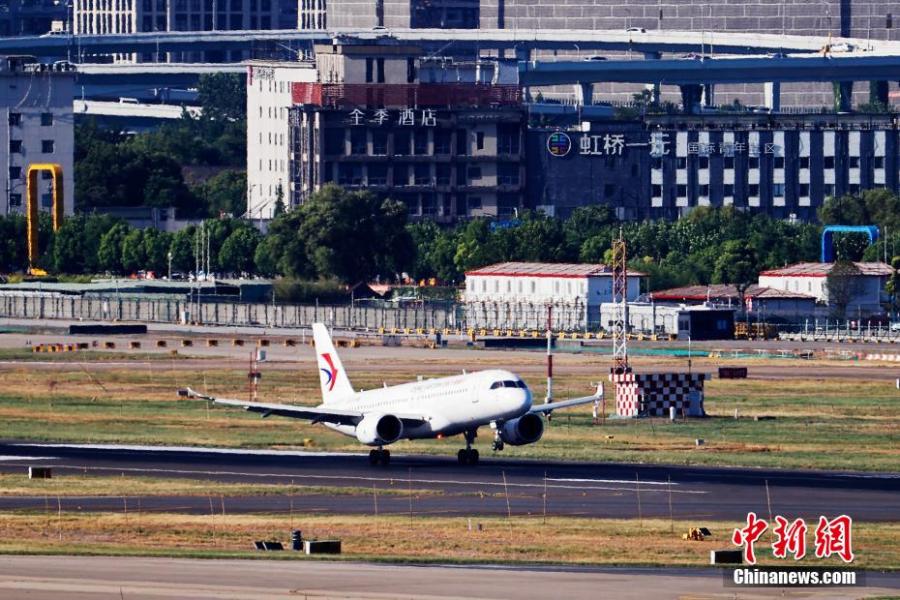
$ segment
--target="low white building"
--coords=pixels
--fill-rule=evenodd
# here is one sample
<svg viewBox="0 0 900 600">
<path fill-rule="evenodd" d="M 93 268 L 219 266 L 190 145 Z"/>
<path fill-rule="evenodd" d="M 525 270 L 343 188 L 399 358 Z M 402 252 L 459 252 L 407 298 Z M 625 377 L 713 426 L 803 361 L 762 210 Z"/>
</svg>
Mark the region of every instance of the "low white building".
<svg viewBox="0 0 900 600">
<path fill-rule="evenodd" d="M 253 219 L 272 219 L 279 194 L 286 208 L 290 207 L 291 192 L 290 183 L 291 148 L 289 110 L 293 105 L 293 84 L 297 82 L 316 82 L 317 73 L 314 62 L 279 62 L 275 63 L 251 62 L 248 67 L 247 82 L 247 217 Z"/>
<path fill-rule="evenodd" d="M 761 272 L 758 285 L 785 291 L 804 293 L 815 297 L 818 302 L 828 306 L 833 311 L 844 305 L 844 315 L 833 316 L 853 318 L 883 313 L 884 290 L 885 285 L 892 272 L 888 264 L 877 262 L 852 262 L 857 272 L 840 277 L 832 273 L 838 263 L 799 263 L 782 268 Z M 833 282 L 829 286 L 829 278 Z"/>
<path fill-rule="evenodd" d="M 528 329 L 546 329 L 548 314 L 552 308 L 553 330 L 566 330 L 597 329 L 600 325 L 600 304 L 612 301 L 612 270 L 605 265 L 587 264 L 506 262 L 487 266 L 467 272 L 465 298 L 467 321 L 470 327 Z M 645 275 L 639 272 L 629 272 L 627 278 L 627 299 L 633 302 L 640 294 L 640 281 Z"/>
<path fill-rule="evenodd" d="M 0 135 L 4 141 L 0 147 L 0 161 L 4 166 L 0 171 L 0 185 L 3 191 L 0 201 L 0 214 L 24 213 L 26 206 L 26 178 L 29 165 L 37 163 L 55 163 L 61 166 L 63 174 L 63 195 L 65 214 L 70 216 L 74 211 L 74 166 L 73 91 L 75 71 L 73 66 L 65 62 L 49 64 L 40 63 L 26 57 L 2 56 L 0 60 L 0 107 L 5 113 L 0 122 Z M 50 210 L 52 201 L 50 180 L 43 176 L 39 180 L 39 205 L 41 210 Z"/>
</svg>

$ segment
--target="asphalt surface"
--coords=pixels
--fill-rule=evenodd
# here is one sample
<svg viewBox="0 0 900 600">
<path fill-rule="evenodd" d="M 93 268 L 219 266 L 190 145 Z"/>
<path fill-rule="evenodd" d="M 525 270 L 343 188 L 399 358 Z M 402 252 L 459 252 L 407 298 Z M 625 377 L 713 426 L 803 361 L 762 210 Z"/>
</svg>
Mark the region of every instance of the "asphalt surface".
<svg viewBox="0 0 900 600">
<path fill-rule="evenodd" d="M 361 564 L 320 561 L 223 560 L 219 561 L 131 557 L 9 556 L 0 561 L 0 597 L 39 600 L 105 600 L 110 599 L 149 600 L 190 598 L 194 600 L 282 600 L 338 598 L 360 600 L 497 600 L 504 599 L 529 600 L 599 598 L 638 600 L 649 598 L 686 598 L 721 599 L 794 598 L 838 599 L 893 595 L 900 586 L 897 574 L 863 573 L 864 585 L 851 588 L 736 588 L 724 586 L 723 571 L 712 569 L 672 569 L 545 567 L 507 567 L 492 565 L 477 567 Z"/>
<path fill-rule="evenodd" d="M 224 501 L 228 512 L 306 512 L 367 514 L 375 511 L 376 495 L 379 514 L 425 514 L 454 516 L 542 514 L 546 508 L 546 514 L 608 518 L 669 517 L 670 508 L 675 519 L 744 519 L 748 511 L 812 519 L 843 514 L 865 521 L 897 521 L 900 502 L 900 474 L 850 473 L 530 461 L 487 458 L 476 467 L 459 466 L 454 457 L 393 455 L 390 467 L 371 467 L 364 454 L 227 450 L 217 451 L 194 448 L 170 449 L 147 447 L 48 445 L 8 442 L 0 444 L 0 472 L 25 474 L 28 465 L 51 466 L 63 489 L 62 508 L 67 511 L 121 511 L 124 501 L 145 511 L 209 513 L 208 496 L 131 496 L 126 489 L 117 497 L 67 497 L 64 492 L 65 474 L 146 476 L 250 483 L 351 488 L 342 493 L 226 497 Z M 0 496 L 0 510 L 46 510 L 47 498 L 43 496 Z M 378 490 L 395 492 L 378 495 Z"/>
</svg>

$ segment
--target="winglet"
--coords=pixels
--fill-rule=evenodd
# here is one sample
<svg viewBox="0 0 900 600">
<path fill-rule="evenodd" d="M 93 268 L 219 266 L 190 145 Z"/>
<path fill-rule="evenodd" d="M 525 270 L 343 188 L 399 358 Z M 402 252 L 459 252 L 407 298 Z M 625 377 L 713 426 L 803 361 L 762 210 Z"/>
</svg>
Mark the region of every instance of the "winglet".
<svg viewBox="0 0 900 600">
<path fill-rule="evenodd" d="M 314 323 L 312 327 L 320 377 L 320 382 L 323 404 L 331 404 L 354 396 L 354 390 L 335 348 L 331 338 L 325 325 L 321 323 Z"/>
</svg>

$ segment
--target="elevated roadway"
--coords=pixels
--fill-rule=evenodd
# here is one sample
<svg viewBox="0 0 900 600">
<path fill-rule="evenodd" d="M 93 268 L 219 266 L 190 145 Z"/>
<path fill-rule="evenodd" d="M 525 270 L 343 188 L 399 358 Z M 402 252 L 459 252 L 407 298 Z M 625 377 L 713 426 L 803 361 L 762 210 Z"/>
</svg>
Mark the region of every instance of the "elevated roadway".
<svg viewBox="0 0 900 600">
<path fill-rule="evenodd" d="M 826 37 L 767 34 L 758 33 L 662 31 L 631 32 L 619 30 L 578 30 L 414 29 L 393 28 L 375 31 L 368 29 L 208 31 L 200 32 L 155 32 L 124 34 L 0 38 L 0 54 L 30 54 L 45 57 L 67 57 L 120 52 L 125 48 L 132 52 L 163 52 L 221 50 L 252 50 L 262 43 L 280 44 L 326 42 L 337 36 L 355 37 L 361 40 L 390 36 L 403 43 L 413 43 L 454 52 L 484 48 L 515 49 L 522 52 L 533 50 L 589 50 L 632 51 L 650 53 L 721 52 L 732 54 L 756 54 L 770 52 L 818 52 L 828 41 Z M 854 47 L 900 53 L 900 42 L 843 38 L 839 40 Z"/>
</svg>

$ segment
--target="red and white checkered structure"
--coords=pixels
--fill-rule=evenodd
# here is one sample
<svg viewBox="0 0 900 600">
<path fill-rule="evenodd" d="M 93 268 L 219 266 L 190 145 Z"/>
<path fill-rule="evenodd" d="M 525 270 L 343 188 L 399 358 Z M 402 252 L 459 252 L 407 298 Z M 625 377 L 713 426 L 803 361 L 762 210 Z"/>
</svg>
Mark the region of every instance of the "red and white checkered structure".
<svg viewBox="0 0 900 600">
<path fill-rule="evenodd" d="M 705 373 L 668 373 L 638 374 L 631 371 L 619 374 L 610 374 L 610 380 L 615 384 L 616 412 L 619 417 L 668 417 L 670 407 L 675 407 L 677 415 L 682 415 L 698 417 L 705 416 L 703 405 Z"/>
</svg>

